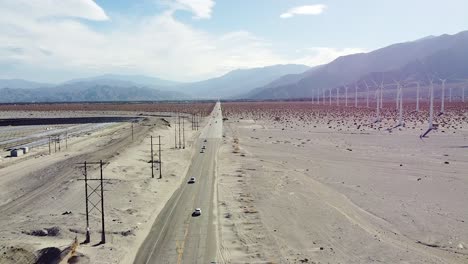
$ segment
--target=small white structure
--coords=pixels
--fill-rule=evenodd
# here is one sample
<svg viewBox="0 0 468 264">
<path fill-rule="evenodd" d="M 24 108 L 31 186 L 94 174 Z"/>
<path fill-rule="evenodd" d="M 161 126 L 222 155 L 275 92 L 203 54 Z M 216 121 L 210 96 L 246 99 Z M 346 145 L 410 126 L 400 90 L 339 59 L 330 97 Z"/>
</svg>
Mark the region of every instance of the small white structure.
<svg viewBox="0 0 468 264">
<path fill-rule="evenodd" d="M 10 156 L 13 157 L 18 157 L 23 155 L 24 153 L 23 149 L 13 149 L 12 151 L 11 149 Z"/>
<path fill-rule="evenodd" d="M 23 150 L 24 155 L 25 154 L 29 153 L 29 147 L 22 147 L 19 149 Z"/>
</svg>

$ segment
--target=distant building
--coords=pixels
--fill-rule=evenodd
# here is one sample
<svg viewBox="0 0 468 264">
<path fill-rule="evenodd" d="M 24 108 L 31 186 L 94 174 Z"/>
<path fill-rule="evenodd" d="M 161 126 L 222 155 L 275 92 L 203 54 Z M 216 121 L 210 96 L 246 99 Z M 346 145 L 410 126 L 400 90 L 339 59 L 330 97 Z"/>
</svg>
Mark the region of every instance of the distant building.
<svg viewBox="0 0 468 264">
<path fill-rule="evenodd" d="M 19 149 L 23 150 L 24 155 L 25 154 L 29 153 L 29 147 L 22 147 Z"/>
<path fill-rule="evenodd" d="M 11 150 L 10 156 L 13 157 L 18 157 L 23 155 L 24 153 L 23 149 L 15 149 Z"/>
</svg>

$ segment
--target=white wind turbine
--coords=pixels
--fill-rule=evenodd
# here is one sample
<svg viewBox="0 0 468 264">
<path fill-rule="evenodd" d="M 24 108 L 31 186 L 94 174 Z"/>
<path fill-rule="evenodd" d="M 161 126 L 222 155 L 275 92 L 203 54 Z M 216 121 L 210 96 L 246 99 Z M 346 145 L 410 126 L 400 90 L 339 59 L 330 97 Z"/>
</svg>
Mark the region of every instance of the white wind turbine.
<svg viewBox="0 0 468 264">
<path fill-rule="evenodd" d="M 336 96 L 337 94 L 336 98 L 337 106 L 339 106 L 339 87 L 337 87 L 336 90 Z"/>
<path fill-rule="evenodd" d="M 434 92 L 433 79 L 429 79 L 430 87 L 430 106 L 429 113 L 428 128 L 426 132 L 419 136 L 422 138 L 426 137 L 429 132 L 435 129 L 436 129 L 433 124 L 433 109 L 434 103 L 433 105 L 434 97 Z"/>
<path fill-rule="evenodd" d="M 367 89 L 366 102 L 366 107 L 369 108 L 369 87 L 366 81 L 364 80 L 365 85 Z"/>
<path fill-rule="evenodd" d="M 439 115 L 442 115 L 443 114 L 445 109 L 444 110 L 445 106 L 445 83 L 447 79 L 440 79 L 441 83 L 442 81 L 442 85 L 441 102 L 441 109 Z"/>
<path fill-rule="evenodd" d="M 382 108 L 383 102 L 383 92 L 384 84 L 382 79 L 382 83 L 381 81 L 380 85 L 378 84 L 374 81 L 373 82 L 377 88 L 379 92 L 379 95 L 378 100 L 380 100 L 379 104 L 379 108 L 383 109 Z"/>
<path fill-rule="evenodd" d="M 348 86 L 344 85 L 345 89 L 345 105 L 347 108 L 348 104 Z"/>
<path fill-rule="evenodd" d="M 420 84 L 418 80 L 416 83 L 417 84 L 416 99 L 416 112 L 419 112 L 419 108 L 420 92 Z"/>
<path fill-rule="evenodd" d="M 380 89 L 380 108 L 383 108 L 383 94 L 384 86 L 383 81 L 382 81 Z"/>
<path fill-rule="evenodd" d="M 398 123 L 396 127 L 403 126 L 404 126 L 403 117 L 403 91 L 402 86 L 400 82 L 395 81 L 397 85 L 398 103 L 399 103 L 398 108 L 399 106 L 399 118 Z"/>
<path fill-rule="evenodd" d="M 379 122 L 381 121 L 380 114 L 380 100 L 379 96 L 380 92 L 378 87 L 377 85 L 377 90 L 375 91 L 376 107 L 376 118 L 374 122 L 375 123 Z"/>
<path fill-rule="evenodd" d="M 357 108 L 357 92 L 358 88 L 357 83 L 355 83 L 355 108 Z"/>
<path fill-rule="evenodd" d="M 465 86 L 463 86 L 462 89 L 462 102 L 465 102 Z"/>
<path fill-rule="evenodd" d="M 452 86 L 450 86 L 449 89 L 449 101 L 451 104 L 452 100 Z"/>
<path fill-rule="evenodd" d="M 325 105 L 325 101 L 326 95 L 325 94 L 325 90 L 321 89 L 322 95 L 322 104 Z"/>
</svg>

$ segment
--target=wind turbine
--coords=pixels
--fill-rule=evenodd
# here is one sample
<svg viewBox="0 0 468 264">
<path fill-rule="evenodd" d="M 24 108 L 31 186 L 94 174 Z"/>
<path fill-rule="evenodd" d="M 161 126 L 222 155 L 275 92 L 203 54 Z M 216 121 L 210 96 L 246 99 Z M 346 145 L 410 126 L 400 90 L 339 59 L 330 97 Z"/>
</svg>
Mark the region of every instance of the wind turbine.
<svg viewBox="0 0 468 264">
<path fill-rule="evenodd" d="M 367 89 L 366 102 L 366 107 L 369 108 L 369 87 L 366 81 L 364 80 L 365 85 Z"/>
<path fill-rule="evenodd" d="M 462 89 L 462 102 L 465 102 L 465 86 L 463 86 Z"/>
<path fill-rule="evenodd" d="M 445 83 L 447 79 L 440 79 L 441 83 L 442 81 L 442 86 L 441 103 L 441 109 L 439 115 L 442 115 L 444 113 L 445 99 Z"/>
<path fill-rule="evenodd" d="M 449 89 L 449 101 L 451 104 L 452 100 L 452 86 L 450 86 Z"/>
<path fill-rule="evenodd" d="M 348 86 L 344 85 L 345 89 L 345 105 L 347 108 L 348 104 Z"/>
<path fill-rule="evenodd" d="M 379 96 L 380 92 L 379 93 L 379 89 L 378 86 L 376 91 L 375 91 L 376 107 L 376 120 L 373 122 L 376 123 L 381 121 L 380 116 L 380 100 Z"/>
<path fill-rule="evenodd" d="M 383 92 L 384 86 L 383 81 L 382 81 L 380 89 L 380 108 L 383 108 Z"/>
<path fill-rule="evenodd" d="M 416 99 L 416 112 L 419 112 L 419 108 L 420 92 L 420 84 L 418 80 L 416 83 L 417 84 Z"/>
<path fill-rule="evenodd" d="M 357 88 L 357 83 L 355 83 L 355 108 L 357 108 L 357 92 L 358 86 Z"/>
<path fill-rule="evenodd" d="M 325 101 L 326 95 L 325 94 L 325 90 L 321 89 L 322 95 L 322 104 L 325 105 Z"/>
<path fill-rule="evenodd" d="M 373 81 L 376 86 L 377 86 L 379 93 L 379 97 L 377 97 L 377 100 L 380 100 L 379 107 L 380 108 L 382 108 L 383 102 L 383 90 L 384 86 L 383 82 L 384 82 L 382 78 L 382 83 L 381 81 L 380 85 L 378 84 L 374 81 Z"/>
<path fill-rule="evenodd" d="M 421 139 L 427 136 L 428 133 L 433 130 L 436 129 L 433 124 L 433 110 L 434 92 L 433 79 L 429 79 L 430 85 L 430 105 L 429 114 L 429 118 L 428 122 L 429 126 L 426 132 L 421 135 L 420 136 Z"/>
<path fill-rule="evenodd" d="M 403 119 L 403 93 L 402 86 L 400 82 L 395 81 L 397 85 L 397 94 L 399 113 L 399 119 L 398 123 L 394 128 L 401 126 L 404 126 Z"/>
<path fill-rule="evenodd" d="M 337 87 L 336 90 L 337 97 L 336 98 L 337 106 L 339 106 L 339 87 Z"/>
<path fill-rule="evenodd" d="M 398 110 L 399 108 L 400 90 L 400 86 L 395 80 L 395 82 L 397 85 L 396 102 L 396 108 L 394 109 Z"/>
</svg>

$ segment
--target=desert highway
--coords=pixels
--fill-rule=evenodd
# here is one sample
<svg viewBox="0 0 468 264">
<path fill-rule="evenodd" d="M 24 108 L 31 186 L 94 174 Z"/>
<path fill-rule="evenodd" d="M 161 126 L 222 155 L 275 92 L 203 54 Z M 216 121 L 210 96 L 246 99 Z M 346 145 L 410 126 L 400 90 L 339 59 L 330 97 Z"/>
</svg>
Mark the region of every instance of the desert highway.
<svg viewBox="0 0 468 264">
<path fill-rule="evenodd" d="M 214 193 L 216 165 L 216 158 L 222 134 L 222 114 L 219 101 L 214 108 L 194 147 L 196 148 L 184 182 L 174 193 L 156 219 L 149 234 L 139 249 L 135 259 L 134 263 L 141 264 L 158 263 L 216 263 L 217 244 L 215 202 L 216 197 Z M 202 212 L 201 216 L 191 216 L 195 208 L 201 208 Z M 195 177 L 197 181 L 193 184 L 186 184 L 190 177 Z M 199 153 L 204 145 L 206 148 L 203 153 Z"/>
</svg>

